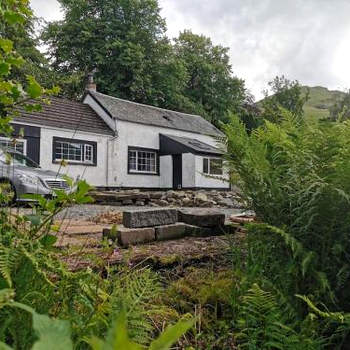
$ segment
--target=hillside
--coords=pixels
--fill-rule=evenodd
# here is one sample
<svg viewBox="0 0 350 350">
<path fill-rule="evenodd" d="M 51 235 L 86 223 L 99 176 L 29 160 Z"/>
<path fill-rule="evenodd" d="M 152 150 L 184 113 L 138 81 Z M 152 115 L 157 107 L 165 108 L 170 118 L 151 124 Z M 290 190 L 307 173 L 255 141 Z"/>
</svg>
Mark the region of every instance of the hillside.
<svg viewBox="0 0 350 350">
<path fill-rule="evenodd" d="M 340 91 L 333 90 L 329 90 L 324 87 L 317 86 L 313 87 L 309 87 L 310 92 L 309 99 L 306 103 L 304 107 L 306 117 L 311 118 L 323 118 L 329 116 L 329 108 L 337 101 L 343 97 L 345 93 Z M 303 86 L 303 90 L 306 91 L 307 86 Z"/>
</svg>

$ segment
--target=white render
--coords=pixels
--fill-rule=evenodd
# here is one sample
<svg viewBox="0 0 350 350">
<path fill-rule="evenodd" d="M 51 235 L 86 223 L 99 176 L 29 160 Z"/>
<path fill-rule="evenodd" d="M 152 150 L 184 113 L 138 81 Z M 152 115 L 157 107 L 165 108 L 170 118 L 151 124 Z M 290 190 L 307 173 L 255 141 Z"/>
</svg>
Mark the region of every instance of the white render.
<svg viewBox="0 0 350 350">
<path fill-rule="evenodd" d="M 111 146 L 110 152 L 109 183 L 105 186 L 110 187 L 160 188 L 172 188 L 172 156 L 160 156 L 160 176 L 152 175 L 132 174 L 128 174 L 128 147 L 138 147 L 159 150 L 159 134 L 166 134 L 176 136 L 193 138 L 206 143 L 215 147 L 219 146 L 216 139 L 210 136 L 183 131 L 128 122 L 119 120 L 117 123 L 117 136 Z M 189 153 L 182 154 L 183 166 L 183 188 L 192 188 L 196 187 L 207 188 L 229 188 L 229 183 L 221 180 L 222 176 L 218 176 L 217 179 L 207 177 L 202 173 L 203 169 L 203 157 Z M 224 177 L 228 179 L 227 173 Z"/>
<path fill-rule="evenodd" d="M 67 175 L 74 179 L 84 179 L 93 186 L 109 188 L 130 188 L 171 189 L 173 185 L 173 157 L 169 155 L 159 156 L 159 174 L 128 174 L 128 148 L 132 147 L 149 149 L 160 152 L 160 134 L 181 137 L 185 137 L 205 143 L 211 146 L 219 148 L 218 142 L 214 137 L 194 132 L 186 131 L 159 126 L 154 126 L 112 118 L 108 112 L 87 93 L 83 102 L 88 104 L 107 125 L 114 132 L 114 136 L 81 131 L 35 124 L 22 123 L 25 125 L 40 127 L 40 164 L 43 169 L 52 170 L 58 173 Z M 228 173 L 224 168 L 224 175 L 216 176 L 209 176 L 203 174 L 203 158 L 217 158 L 213 156 L 204 156 L 192 153 L 182 153 L 182 188 L 212 188 L 229 189 Z M 73 164 L 68 163 L 65 167 L 53 162 L 53 137 L 58 137 L 72 140 L 91 141 L 97 143 L 97 165 Z M 21 123 L 16 121 L 17 125 Z"/>
<path fill-rule="evenodd" d="M 90 185 L 106 187 L 107 179 L 107 146 L 108 142 L 111 138 L 111 136 L 95 134 L 64 129 L 32 124 L 32 126 L 37 126 L 41 128 L 40 147 L 40 166 L 44 169 L 54 171 L 62 175 L 67 175 L 74 180 L 81 179 L 85 179 Z M 68 164 L 65 166 L 61 166 L 58 164 L 52 162 L 53 153 L 53 137 L 60 137 L 69 139 L 89 141 L 93 141 L 97 143 L 97 166 L 89 166 L 82 164 Z M 17 122 L 15 123 L 19 124 L 21 123 Z"/>
</svg>

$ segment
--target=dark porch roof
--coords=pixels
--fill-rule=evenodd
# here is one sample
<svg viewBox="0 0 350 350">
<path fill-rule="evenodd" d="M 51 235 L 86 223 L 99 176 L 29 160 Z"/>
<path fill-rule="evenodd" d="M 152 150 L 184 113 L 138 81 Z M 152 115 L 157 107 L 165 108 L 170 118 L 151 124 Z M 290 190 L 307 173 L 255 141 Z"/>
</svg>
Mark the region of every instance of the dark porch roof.
<svg viewBox="0 0 350 350">
<path fill-rule="evenodd" d="M 182 137 L 165 134 L 160 134 L 160 155 L 167 155 L 188 153 L 222 156 L 224 152 L 218 148 L 212 146 L 198 140 L 185 137 Z"/>
</svg>

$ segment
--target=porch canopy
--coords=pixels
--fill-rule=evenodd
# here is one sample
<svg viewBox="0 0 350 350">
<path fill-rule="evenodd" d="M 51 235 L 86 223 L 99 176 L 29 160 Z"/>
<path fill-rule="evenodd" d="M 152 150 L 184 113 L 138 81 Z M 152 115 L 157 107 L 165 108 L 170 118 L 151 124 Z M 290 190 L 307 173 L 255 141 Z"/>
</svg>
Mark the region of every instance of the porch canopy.
<svg viewBox="0 0 350 350">
<path fill-rule="evenodd" d="M 222 156 L 224 152 L 218 148 L 212 146 L 205 143 L 192 138 L 182 137 L 165 134 L 160 134 L 160 156 L 171 155 L 186 153 L 191 153 L 196 154 L 207 155 Z"/>
</svg>

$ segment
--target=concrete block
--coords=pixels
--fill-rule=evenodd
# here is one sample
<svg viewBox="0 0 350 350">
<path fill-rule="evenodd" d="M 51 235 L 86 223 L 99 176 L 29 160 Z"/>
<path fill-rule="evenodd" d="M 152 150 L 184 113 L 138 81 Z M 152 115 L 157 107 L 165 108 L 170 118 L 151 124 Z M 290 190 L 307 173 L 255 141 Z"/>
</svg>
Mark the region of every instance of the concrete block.
<svg viewBox="0 0 350 350">
<path fill-rule="evenodd" d="M 212 228 L 202 227 L 186 224 L 185 229 L 185 234 L 186 236 L 201 237 L 208 237 L 216 235 L 212 232 L 214 231 Z"/>
<path fill-rule="evenodd" d="M 155 228 L 156 236 L 156 240 L 161 241 L 165 240 L 178 239 L 183 238 L 185 235 L 186 229 L 186 225 L 182 223 L 176 223 L 176 224 L 160 226 Z"/>
<path fill-rule="evenodd" d="M 187 224 L 202 227 L 223 227 L 225 222 L 225 214 L 215 210 L 209 209 L 202 209 L 198 210 L 188 209 L 179 210 L 179 221 L 183 222 Z"/>
<path fill-rule="evenodd" d="M 178 221 L 178 214 L 177 210 L 173 209 L 150 209 L 148 210 L 135 210 L 125 211 L 123 214 L 123 225 L 128 228 L 152 227 L 173 224 Z"/>
<path fill-rule="evenodd" d="M 118 242 L 121 246 L 126 247 L 132 245 L 133 245 L 155 241 L 155 229 L 153 228 L 137 228 L 133 229 L 122 227 L 124 226 L 120 226 L 118 227 L 117 236 Z"/>
</svg>

